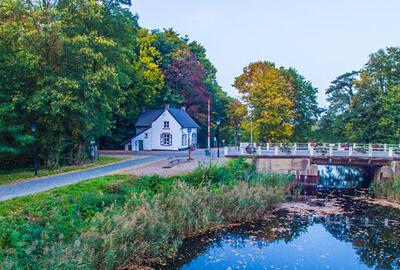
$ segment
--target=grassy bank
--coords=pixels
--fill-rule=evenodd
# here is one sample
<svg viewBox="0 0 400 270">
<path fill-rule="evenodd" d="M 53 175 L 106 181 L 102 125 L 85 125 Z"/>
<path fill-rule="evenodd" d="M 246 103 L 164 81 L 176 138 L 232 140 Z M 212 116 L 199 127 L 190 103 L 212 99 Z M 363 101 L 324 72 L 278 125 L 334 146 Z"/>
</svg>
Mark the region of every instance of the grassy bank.
<svg viewBox="0 0 400 270">
<path fill-rule="evenodd" d="M 49 176 L 62 173 L 74 171 L 104 165 L 123 160 L 122 158 L 101 156 L 98 161 L 92 163 L 80 164 L 82 165 L 65 166 L 50 170 L 51 169 L 40 169 L 36 177 L 32 168 L 14 170 L 0 171 L 0 185 L 15 182 L 24 179 L 39 177 Z"/>
<path fill-rule="evenodd" d="M 117 175 L 99 178 L 51 191 L 0 203 L 0 269 L 16 268 L 21 269 L 111 269 L 161 263 L 167 258 L 173 256 L 184 238 L 227 224 L 257 219 L 273 208 L 275 204 L 283 199 L 285 191 L 291 182 L 291 178 L 287 176 L 260 174 L 256 173 L 252 166 L 243 161 L 235 161 L 223 167 L 213 166 L 199 169 L 192 173 L 186 175 L 168 178 L 155 176 L 136 179 L 126 175 Z"/>
<path fill-rule="evenodd" d="M 371 188 L 376 197 L 381 198 L 387 199 L 398 202 L 400 203 L 400 177 L 395 177 L 397 178 L 392 178 L 387 180 L 380 183 L 376 181 L 374 181 Z"/>
</svg>

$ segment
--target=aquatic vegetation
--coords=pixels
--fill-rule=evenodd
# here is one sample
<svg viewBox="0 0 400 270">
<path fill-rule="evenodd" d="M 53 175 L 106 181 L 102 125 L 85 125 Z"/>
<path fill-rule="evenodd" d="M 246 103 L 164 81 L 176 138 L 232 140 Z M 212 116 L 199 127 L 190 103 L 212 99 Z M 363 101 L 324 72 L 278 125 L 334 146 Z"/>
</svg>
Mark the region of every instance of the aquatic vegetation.
<svg viewBox="0 0 400 270">
<path fill-rule="evenodd" d="M 400 177 L 394 177 L 380 182 L 374 181 L 371 187 L 372 192 L 379 198 L 384 198 L 399 202 L 400 202 Z"/>
<path fill-rule="evenodd" d="M 259 217 L 272 209 L 275 203 L 283 199 L 285 191 L 292 181 L 291 177 L 257 173 L 252 165 L 242 160 L 234 161 L 223 167 L 212 165 L 208 167 L 201 167 L 192 173 L 175 177 L 163 177 L 155 176 L 136 179 L 130 176 L 113 176 L 94 179 L 75 185 L 0 203 L 0 268 L 49 269 L 108 269 L 163 262 L 167 258 L 174 256 L 183 239 L 230 223 L 248 221 Z"/>
</svg>

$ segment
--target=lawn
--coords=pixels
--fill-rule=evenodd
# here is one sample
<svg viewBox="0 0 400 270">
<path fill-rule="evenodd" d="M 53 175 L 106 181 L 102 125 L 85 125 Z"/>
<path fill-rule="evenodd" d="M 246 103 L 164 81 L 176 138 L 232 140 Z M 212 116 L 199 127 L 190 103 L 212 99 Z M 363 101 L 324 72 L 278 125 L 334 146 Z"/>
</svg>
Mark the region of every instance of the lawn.
<svg viewBox="0 0 400 270">
<path fill-rule="evenodd" d="M 6 184 L 18 181 L 24 179 L 54 175 L 62 173 L 80 170 L 108 164 L 116 162 L 123 160 L 123 158 L 101 156 L 98 161 L 92 163 L 88 163 L 77 165 L 69 166 L 65 166 L 53 169 L 39 169 L 37 177 L 35 176 L 32 168 L 21 169 L 15 170 L 0 171 L 0 185 Z"/>
</svg>

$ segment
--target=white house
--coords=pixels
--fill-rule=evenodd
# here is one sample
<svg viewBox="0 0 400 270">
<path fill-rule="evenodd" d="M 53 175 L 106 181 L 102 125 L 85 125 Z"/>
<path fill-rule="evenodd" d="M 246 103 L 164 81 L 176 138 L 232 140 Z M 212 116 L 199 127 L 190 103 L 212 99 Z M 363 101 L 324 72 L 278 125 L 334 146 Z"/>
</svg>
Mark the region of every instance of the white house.
<svg viewBox="0 0 400 270">
<path fill-rule="evenodd" d="M 181 109 L 171 108 L 167 104 L 164 109 L 153 110 L 149 111 L 143 111 L 140 115 L 135 125 L 136 131 L 136 135 L 123 143 L 125 151 L 159 150 L 183 150 L 188 148 L 190 144 L 197 145 L 197 133 L 199 126 L 190 116 L 186 111 L 184 107 Z"/>
</svg>

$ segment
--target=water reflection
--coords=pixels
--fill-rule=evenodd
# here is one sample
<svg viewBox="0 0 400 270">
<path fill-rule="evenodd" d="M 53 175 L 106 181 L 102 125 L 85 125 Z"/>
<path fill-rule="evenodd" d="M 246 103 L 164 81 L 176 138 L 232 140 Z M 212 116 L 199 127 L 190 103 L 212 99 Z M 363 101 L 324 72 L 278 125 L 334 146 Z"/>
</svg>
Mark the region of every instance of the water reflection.
<svg viewBox="0 0 400 270">
<path fill-rule="evenodd" d="M 320 179 L 318 187 L 321 188 L 332 188 L 343 189 L 345 188 L 350 189 L 357 188 L 368 187 L 369 183 L 364 183 L 370 181 L 366 173 L 365 169 L 360 167 L 338 166 L 330 166 L 318 165 L 318 170 L 320 175 Z"/>
<path fill-rule="evenodd" d="M 288 215 L 287 213 L 279 213 L 267 220 L 244 225 L 186 241 L 179 253 L 178 259 L 167 266 L 165 269 L 355 269 L 400 269 L 400 211 L 391 208 L 367 205 L 364 201 L 347 202 L 343 204 L 347 209 L 346 215 L 334 215 L 321 217 Z"/>
</svg>

